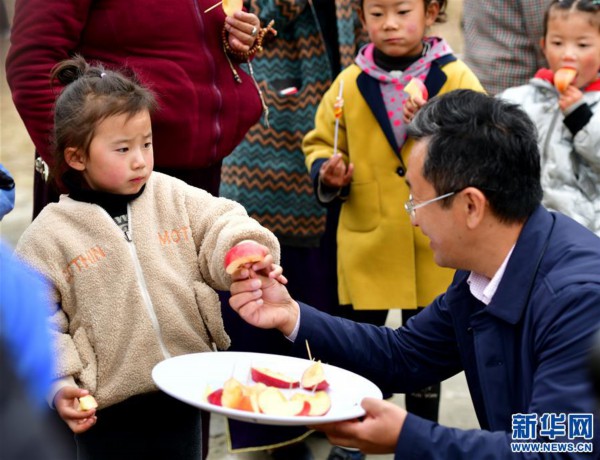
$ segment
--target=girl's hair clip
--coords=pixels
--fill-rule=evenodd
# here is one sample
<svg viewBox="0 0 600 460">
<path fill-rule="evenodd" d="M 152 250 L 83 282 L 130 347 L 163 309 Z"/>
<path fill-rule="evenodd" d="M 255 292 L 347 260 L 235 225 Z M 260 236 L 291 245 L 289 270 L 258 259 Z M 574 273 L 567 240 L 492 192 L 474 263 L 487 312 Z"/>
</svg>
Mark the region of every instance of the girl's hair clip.
<svg viewBox="0 0 600 460">
<path fill-rule="evenodd" d="M 100 78 L 102 78 L 107 75 L 106 74 L 105 72 L 101 72 L 100 74 Z"/>
</svg>

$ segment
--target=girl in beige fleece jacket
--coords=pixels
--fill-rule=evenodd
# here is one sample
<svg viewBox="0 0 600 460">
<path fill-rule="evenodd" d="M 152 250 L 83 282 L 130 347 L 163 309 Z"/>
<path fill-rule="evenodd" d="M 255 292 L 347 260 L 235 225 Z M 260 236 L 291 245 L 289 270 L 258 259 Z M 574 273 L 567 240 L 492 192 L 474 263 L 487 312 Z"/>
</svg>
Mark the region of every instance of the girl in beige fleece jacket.
<svg viewBox="0 0 600 460">
<path fill-rule="evenodd" d="M 217 290 L 227 290 L 231 281 L 222 264 L 227 251 L 242 240 L 252 239 L 266 246 L 270 254 L 253 268 L 285 281 L 278 266 L 279 248 L 276 237 L 248 216 L 242 206 L 230 200 L 215 197 L 169 176 L 153 172 L 152 132 L 150 115 L 157 105 L 150 91 L 121 74 L 88 65 L 80 56 L 57 65 L 51 77 L 66 85 L 55 105 L 55 154 L 54 175 L 60 178 L 69 191 L 57 204 L 49 204 L 27 229 L 17 245 L 16 253 L 40 271 L 52 283 L 56 306 L 50 315 L 57 355 L 56 384 L 50 398 L 60 416 L 75 434 L 80 458 L 201 458 L 200 412 L 157 391 L 151 377 L 152 367 L 166 357 L 228 348 L 230 341 L 223 327 Z M 78 397 L 94 394 L 99 410 L 78 411 Z"/>
</svg>

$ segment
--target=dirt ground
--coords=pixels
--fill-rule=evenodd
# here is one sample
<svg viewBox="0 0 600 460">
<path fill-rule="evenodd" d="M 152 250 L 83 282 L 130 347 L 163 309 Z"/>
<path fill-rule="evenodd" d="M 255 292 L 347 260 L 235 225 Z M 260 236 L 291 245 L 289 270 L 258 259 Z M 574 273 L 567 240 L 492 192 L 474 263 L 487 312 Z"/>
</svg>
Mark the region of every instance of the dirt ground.
<svg viewBox="0 0 600 460">
<path fill-rule="evenodd" d="M 0 237 L 10 245 L 14 246 L 22 232 L 30 222 L 32 209 L 33 165 L 33 156 L 34 148 L 20 119 L 12 103 L 4 71 L 6 54 L 9 44 L 8 36 L 1 36 L 0 41 L 0 55 L 1 59 L 0 76 L 0 161 L 14 175 L 16 183 L 16 208 L 0 222 Z M 464 378 L 461 374 L 443 383 L 440 416 L 440 422 L 446 425 L 468 429 L 478 427 Z M 270 457 L 264 452 L 247 453 L 235 455 L 228 453 L 223 421 L 222 417 L 213 417 L 211 428 L 211 447 L 210 460 L 266 460 Z M 434 33 L 447 39 L 454 50 L 460 54 L 463 46 L 459 25 L 459 21 L 462 8 L 462 1 L 450 2 L 448 13 L 449 19 L 446 24 L 436 27 Z M 327 441 L 319 437 L 312 436 L 307 440 L 316 460 L 324 460 L 331 447 Z M 389 326 L 396 327 L 400 322 L 398 312 L 392 312 L 388 320 Z M 14 8 L 14 0 L 4 1 L 10 19 Z M 371 460 L 391 460 L 393 455 L 367 456 Z M 396 395 L 392 400 L 399 405 L 404 404 L 402 395 Z"/>
</svg>

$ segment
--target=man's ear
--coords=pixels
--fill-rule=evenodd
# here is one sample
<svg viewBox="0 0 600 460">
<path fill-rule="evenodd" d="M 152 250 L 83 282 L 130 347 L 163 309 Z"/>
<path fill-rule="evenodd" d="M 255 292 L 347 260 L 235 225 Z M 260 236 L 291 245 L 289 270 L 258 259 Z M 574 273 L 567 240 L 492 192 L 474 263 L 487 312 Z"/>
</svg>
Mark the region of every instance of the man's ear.
<svg viewBox="0 0 600 460">
<path fill-rule="evenodd" d="M 73 147 L 69 147 L 65 149 L 64 154 L 65 162 L 72 168 L 79 171 L 84 171 L 86 164 L 86 160 L 85 156 L 80 149 Z"/>
<path fill-rule="evenodd" d="M 480 225 L 484 218 L 486 213 L 487 203 L 487 199 L 481 190 L 474 187 L 467 187 L 462 193 L 465 201 L 466 217 L 466 224 L 468 228 L 473 229 Z"/>
</svg>

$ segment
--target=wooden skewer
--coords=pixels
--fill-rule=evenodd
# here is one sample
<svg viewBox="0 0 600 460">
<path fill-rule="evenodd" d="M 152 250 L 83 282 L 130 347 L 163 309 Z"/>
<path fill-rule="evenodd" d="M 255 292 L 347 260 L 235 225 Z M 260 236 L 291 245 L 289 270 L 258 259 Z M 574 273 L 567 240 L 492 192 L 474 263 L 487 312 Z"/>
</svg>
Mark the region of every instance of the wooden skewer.
<svg viewBox="0 0 600 460">
<path fill-rule="evenodd" d="M 204 9 L 204 13 L 206 13 L 214 9 L 218 6 L 222 4 L 222 1 L 219 1 L 210 7 L 205 10 Z"/>
<path fill-rule="evenodd" d="M 310 349 L 309 344 L 307 339 L 305 339 L 306 346 L 309 358 L 309 360 L 313 360 Z"/>
</svg>

